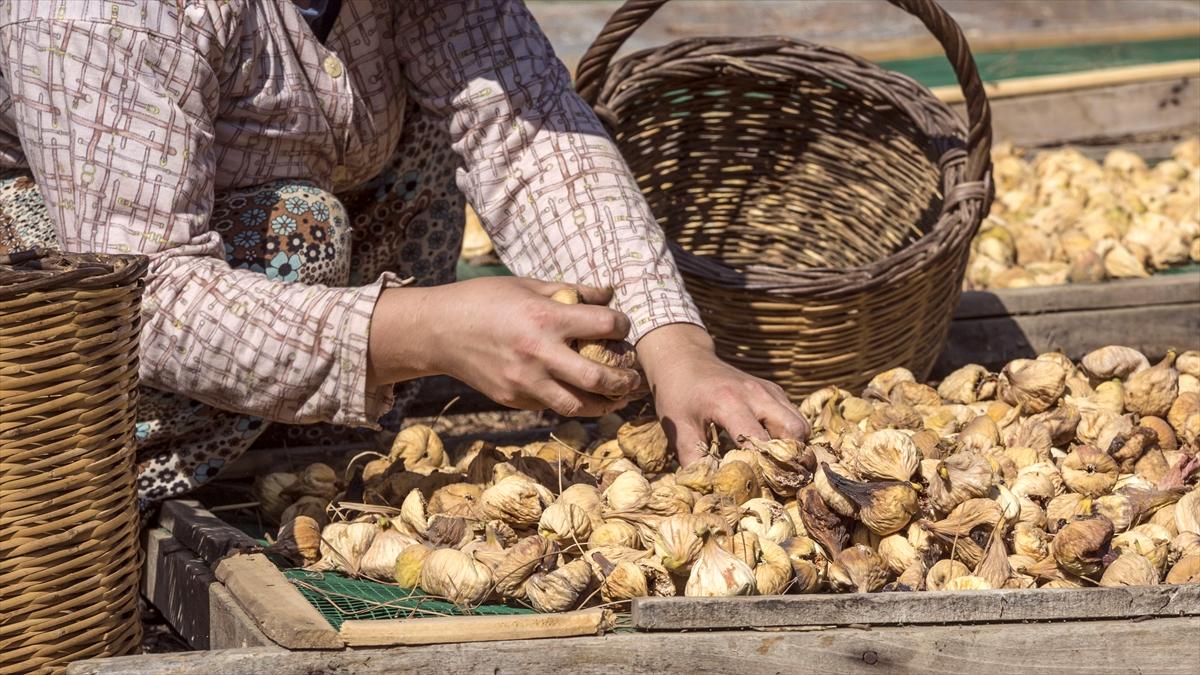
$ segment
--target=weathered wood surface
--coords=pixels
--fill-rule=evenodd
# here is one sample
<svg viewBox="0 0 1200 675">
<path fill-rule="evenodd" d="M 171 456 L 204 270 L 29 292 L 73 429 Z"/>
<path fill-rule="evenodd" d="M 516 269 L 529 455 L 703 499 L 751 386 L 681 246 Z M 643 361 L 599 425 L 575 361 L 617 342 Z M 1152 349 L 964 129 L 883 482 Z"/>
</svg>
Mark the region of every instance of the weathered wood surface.
<svg viewBox="0 0 1200 675">
<path fill-rule="evenodd" d="M 574 637 L 588 635 L 601 635 L 612 622 L 611 612 L 599 608 L 554 614 L 492 615 L 386 620 L 353 620 L 344 622 L 339 633 L 348 647 L 405 645 L 417 645 Z"/>
<path fill-rule="evenodd" d="M 1068 73 L 984 81 L 984 87 L 989 100 L 995 100 L 1085 89 L 1120 85 L 1159 80 L 1167 80 L 1193 77 L 1200 73 L 1200 59 L 1094 69 Z M 931 88 L 932 93 L 945 103 L 960 103 L 964 101 L 964 95 L 959 84 Z"/>
<path fill-rule="evenodd" d="M 1017 358 L 1031 358 L 1043 352 L 1060 351 L 1076 361 L 1092 350 L 1111 344 L 1118 344 L 1137 349 L 1153 360 L 1160 358 L 1170 349 L 1200 349 L 1200 307 L 1194 304 L 1181 305 L 1149 305 L 1145 307 L 1068 312 L 952 321 L 944 349 L 932 371 L 932 377 L 938 378 L 967 363 L 977 363 L 994 370 Z"/>
<path fill-rule="evenodd" d="M 1000 141 L 1008 141 L 1020 147 L 1032 147 L 1081 143 L 1113 142 L 1150 134 L 1191 134 L 1196 128 L 1196 111 L 1200 105 L 1200 73 L 1165 80 L 1120 84 L 1073 91 L 1055 92 L 992 100 L 994 137 Z M 965 120 L 965 106 L 952 106 Z"/>
<path fill-rule="evenodd" d="M 1037 314 L 1061 311 L 1094 310 L 1113 308 L 1133 308 L 1151 305 L 1163 305 L 1196 304 L 1200 310 L 1200 272 L 1162 275 L 1144 279 L 1134 279 L 1092 284 L 1069 284 L 1060 286 L 988 291 L 968 291 L 963 293 L 954 313 L 954 319 L 986 318 L 1007 316 L 1017 314 Z"/>
<path fill-rule="evenodd" d="M 836 673 L 942 673 L 962 675 L 1006 673 L 1085 674 L 1109 675 L 1122 672 L 1195 674 L 1200 655 L 1200 617 L 1143 620 L 1099 621 L 1059 623 L 889 627 L 866 630 L 847 628 L 803 631 L 671 633 L 667 632 L 623 634 L 544 641 L 521 641 L 321 652 L 274 652 L 258 649 L 142 656 L 78 662 L 68 669 L 69 675 L 201 675 L 307 675 L 311 673 L 352 673 L 364 675 L 404 672 L 483 672 L 520 675 L 569 672 L 574 675 L 663 672 L 682 673 L 732 673 L 750 675 L 807 672 Z"/>
<path fill-rule="evenodd" d="M 142 595 L 158 610 L 177 633 L 194 649 L 221 649 L 262 646 L 276 647 L 257 627 L 254 622 L 234 600 L 225 587 L 217 581 L 205 561 L 175 539 L 164 528 L 147 529 L 143 537 L 145 556 L 142 579 Z"/>
<path fill-rule="evenodd" d="M 1004 589 L 968 592 L 893 593 L 720 598 L 641 598 L 633 601 L 632 616 L 634 627 L 640 630 L 669 630 L 767 628 L 862 624 L 870 625 L 976 623 L 1028 621 L 1113 619 L 1152 617 L 1200 616 L 1200 584 L 1132 588 L 1046 589 Z"/>
<path fill-rule="evenodd" d="M 161 508 L 158 520 L 160 526 L 170 532 L 174 538 L 192 550 L 212 566 L 233 552 L 258 548 L 258 543 L 247 534 L 231 526 L 201 506 L 198 502 L 190 500 L 170 500 L 165 502 Z"/>
<path fill-rule="evenodd" d="M 281 646 L 291 649 L 340 649 L 344 644 L 338 633 L 263 554 L 232 555 L 220 561 L 214 568 L 215 578 L 225 585 L 230 594 L 268 638 Z"/>
</svg>

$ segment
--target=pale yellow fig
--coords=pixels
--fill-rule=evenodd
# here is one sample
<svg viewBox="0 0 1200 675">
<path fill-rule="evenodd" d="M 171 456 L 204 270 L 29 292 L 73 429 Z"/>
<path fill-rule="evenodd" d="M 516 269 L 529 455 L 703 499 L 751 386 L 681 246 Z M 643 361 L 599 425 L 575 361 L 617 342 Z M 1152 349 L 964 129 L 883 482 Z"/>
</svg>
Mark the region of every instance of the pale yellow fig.
<svg viewBox="0 0 1200 675">
<path fill-rule="evenodd" d="M 703 544 L 700 534 L 708 521 L 703 517 L 690 515 L 676 515 L 665 518 L 658 526 L 653 545 L 655 558 L 670 572 L 681 574 L 687 572 L 697 557 Z"/>
<path fill-rule="evenodd" d="M 1032 448 L 1017 446 L 1005 448 L 1003 455 L 1010 460 L 1015 468 L 1019 470 L 1033 464 L 1046 461 L 1049 458 L 1047 453 L 1042 453 Z"/>
<path fill-rule="evenodd" d="M 392 528 L 381 529 L 373 538 L 370 545 L 360 559 L 357 574 L 373 579 L 386 580 L 393 579 L 398 558 L 403 550 L 420 542 Z"/>
<path fill-rule="evenodd" d="M 825 465 L 826 478 L 835 489 L 847 497 L 857 509 L 857 516 L 870 531 L 882 536 L 894 533 L 904 528 L 918 509 L 918 494 L 911 483 L 904 481 L 859 482 L 844 478 L 832 471 Z"/>
<path fill-rule="evenodd" d="M 910 437 L 899 431 L 888 429 L 867 433 L 860 446 L 850 459 L 850 468 L 863 478 L 870 480 L 883 480 L 908 481 L 917 470 L 920 459 L 920 454 Z"/>
<path fill-rule="evenodd" d="M 1200 378 L 1200 351 L 1196 350 L 1188 350 L 1179 354 L 1174 365 L 1177 371 L 1181 374 L 1189 375 L 1193 377 Z"/>
<path fill-rule="evenodd" d="M 753 467 L 748 463 L 738 460 L 723 462 L 713 477 L 713 493 L 730 497 L 735 504 L 739 505 L 752 498 L 760 495 L 761 491 L 759 480 Z"/>
<path fill-rule="evenodd" d="M 956 440 L 959 449 L 967 453 L 981 454 L 1000 444 L 1000 429 L 993 420 L 985 414 L 977 416 L 968 422 L 960 431 Z"/>
<path fill-rule="evenodd" d="M 397 435 L 393 442 L 388 456 L 392 461 L 403 460 L 405 467 L 410 469 L 418 465 L 423 465 L 436 467 L 445 465 L 447 459 L 443 443 L 437 433 L 429 425 L 417 424 L 402 429 Z"/>
<path fill-rule="evenodd" d="M 1162 537 L 1163 532 L 1149 533 L 1133 530 L 1118 534 L 1114 537 L 1111 544 L 1111 549 L 1119 553 L 1131 553 L 1143 556 L 1152 562 L 1156 569 L 1164 570 L 1170 558 L 1170 540 Z M 1152 536 L 1156 534 L 1161 536 Z"/>
<path fill-rule="evenodd" d="M 429 515 L 441 514 L 469 518 L 475 517 L 478 503 L 483 491 L 481 486 L 469 483 L 456 483 L 441 487 L 434 492 L 426 506 L 426 510 Z"/>
<path fill-rule="evenodd" d="M 1148 438 L 1142 444 L 1142 452 L 1155 445 L 1165 450 L 1178 450 L 1178 440 L 1174 430 L 1165 419 L 1154 416 L 1143 416 L 1139 421 L 1139 426 L 1152 431 L 1154 435 L 1154 442 L 1150 443 Z"/>
<path fill-rule="evenodd" d="M 985 258 L 998 264 L 1002 269 L 1015 263 L 1016 255 L 1016 247 L 1012 236 L 1008 230 L 1001 225 L 995 225 L 982 230 L 977 236 L 974 242 L 975 250 L 980 257 Z"/>
<path fill-rule="evenodd" d="M 685 588 L 684 595 L 690 597 L 724 597 L 755 594 L 756 588 L 756 580 L 753 570 L 742 560 L 721 548 L 711 530 L 705 529 L 699 534 L 703 541 L 700 552 L 692 566 Z"/>
<path fill-rule="evenodd" d="M 1178 500 L 1174 510 L 1174 522 L 1178 533 L 1189 533 L 1200 535 L 1200 489 L 1193 489 Z"/>
<path fill-rule="evenodd" d="M 1099 581 L 1099 585 L 1103 587 L 1132 586 L 1144 586 L 1157 585 L 1159 578 L 1158 572 L 1148 559 L 1135 553 L 1123 553 L 1116 558 L 1105 570 Z"/>
<path fill-rule="evenodd" d="M 947 512 L 968 499 L 985 496 L 995 480 L 991 466 L 987 460 L 981 456 L 963 451 L 937 463 L 935 472 L 928 477 L 930 505 L 939 512 Z"/>
<path fill-rule="evenodd" d="M 647 558 L 642 558 L 635 560 L 623 560 L 612 565 L 600 555 L 599 565 L 593 567 L 593 573 L 597 573 L 600 583 L 601 597 L 607 602 L 614 602 L 649 596 L 675 596 L 675 588 L 670 576 L 662 566 Z M 597 553 L 591 553 L 593 560 L 597 559 Z"/>
<path fill-rule="evenodd" d="M 830 479 L 831 473 L 849 480 L 850 471 L 845 467 L 837 463 L 824 465 L 823 469 L 815 472 L 812 485 L 822 498 L 824 505 L 834 512 L 842 516 L 849 517 L 854 515 L 857 509 L 856 505 L 844 494 L 835 488 Z"/>
<path fill-rule="evenodd" d="M 446 548 L 435 550 L 429 553 L 421 566 L 420 587 L 431 595 L 442 597 L 459 606 L 468 607 L 477 605 L 487 597 L 493 585 L 491 570 L 484 564 L 459 550 Z"/>
<path fill-rule="evenodd" d="M 586 542 L 592 533 L 592 521 L 587 512 L 575 504 L 558 501 L 547 506 L 541 514 L 538 525 L 539 534 L 549 540 L 569 544 Z"/>
<path fill-rule="evenodd" d="M 1197 438 L 1200 434 L 1200 424 L 1198 424 L 1197 416 L 1200 412 L 1200 393 L 1186 392 L 1180 394 L 1172 403 L 1165 417 L 1179 439 L 1186 443 L 1196 443 Z"/>
<path fill-rule="evenodd" d="M 1047 503 L 1045 509 L 1048 523 L 1047 532 L 1056 533 L 1064 525 L 1079 516 L 1092 515 L 1091 499 L 1076 493 L 1068 492 L 1056 496 Z"/>
<path fill-rule="evenodd" d="M 495 590 L 500 596 L 524 599 L 524 585 L 527 579 L 536 572 L 546 572 L 555 569 L 559 552 L 557 543 L 539 535 L 533 535 L 519 540 L 516 544 L 507 550 L 494 571 Z"/>
<path fill-rule="evenodd" d="M 1084 356 L 1080 365 L 1089 376 L 1098 380 L 1107 380 L 1113 378 L 1119 378 L 1123 379 L 1135 373 L 1150 368 L 1150 363 L 1142 353 L 1129 347 L 1110 345 L 1093 351 Z"/>
<path fill-rule="evenodd" d="M 911 371 L 902 367 L 897 367 L 878 373 L 869 382 L 863 393 L 863 398 L 870 400 L 884 401 L 888 400 L 892 388 L 901 382 L 915 382 L 916 379 Z"/>
<path fill-rule="evenodd" d="M 816 592 L 824 582 L 826 565 L 818 548 L 812 540 L 804 536 L 799 536 L 785 541 L 780 545 L 789 558 L 792 567 L 793 585 L 791 590 L 798 593 L 809 593 Z"/>
<path fill-rule="evenodd" d="M 1006 402 L 1018 408 L 1025 414 L 1041 412 L 1053 406 L 1064 393 L 1066 372 L 1058 363 L 1042 360 L 1016 359 L 1005 366 L 998 379 L 998 395 Z"/>
<path fill-rule="evenodd" d="M 426 544 L 418 543 L 404 548 L 397 557 L 393 573 L 393 578 L 402 588 L 416 588 L 420 585 L 421 571 L 427 557 L 434 549 Z"/>
<path fill-rule="evenodd" d="M 582 559 L 588 563 L 592 570 L 593 576 L 597 579 L 603 579 L 610 574 L 614 566 L 623 562 L 637 562 L 651 558 L 651 552 L 649 551 L 614 545 L 608 545 L 589 549 L 583 553 Z"/>
<path fill-rule="evenodd" d="M 838 592 L 860 592 L 865 593 L 878 591 L 887 581 L 887 569 L 879 555 L 874 550 L 862 545 L 856 545 L 839 552 L 830 564 L 828 573 L 831 586 Z"/>
<path fill-rule="evenodd" d="M 1021 509 L 1018 518 L 1018 522 L 1023 523 L 1039 528 L 1045 528 L 1047 521 L 1044 509 L 1036 502 L 1023 495 L 1019 495 L 1014 491 L 1016 497 Z"/>
<path fill-rule="evenodd" d="M 291 472 L 273 472 L 262 475 L 255 480 L 251 489 L 253 496 L 259 503 L 259 509 L 263 516 L 270 522 L 286 522 L 281 520 L 282 514 L 294 500 L 287 498 L 282 495 L 285 488 L 297 482 L 298 476 Z"/>
<path fill-rule="evenodd" d="M 519 475 L 513 475 L 504 478 L 482 492 L 479 503 L 479 512 L 483 518 L 501 520 L 515 527 L 526 528 L 536 525 L 545 507 L 554 501 L 554 496 L 547 488 L 529 479 Z"/>
<path fill-rule="evenodd" d="M 1103 570 L 1114 532 L 1112 522 L 1102 516 L 1093 516 L 1072 521 L 1063 526 L 1055 536 L 1052 545 L 1053 558 L 1061 569 L 1070 574 L 1081 577 L 1092 577 L 1097 575 Z"/>
<path fill-rule="evenodd" d="M 1061 473 L 1064 482 L 1070 490 L 1085 496 L 1096 497 L 1108 493 L 1116 482 L 1119 474 L 1119 468 L 1116 462 L 1107 454 L 1091 446 L 1083 445 L 1074 448 L 1062 462 Z"/>
<path fill-rule="evenodd" d="M 575 505 L 580 508 L 589 518 L 595 526 L 602 522 L 603 499 L 597 487 L 583 483 L 577 483 L 564 489 L 555 503 Z"/>
<path fill-rule="evenodd" d="M 1041 560 L 1049 556 L 1049 546 L 1050 536 L 1040 528 L 1024 523 L 1019 522 L 1014 526 L 1011 534 L 1013 551 L 1015 554 L 1027 556 L 1033 560 Z"/>
<path fill-rule="evenodd" d="M 608 508 L 613 511 L 636 511 L 644 507 L 649 501 L 652 490 L 649 483 L 642 474 L 636 471 L 625 471 L 617 476 L 602 493 Z"/>
<path fill-rule="evenodd" d="M 618 546 L 634 548 L 640 545 L 640 537 L 637 528 L 626 522 L 614 519 L 606 521 L 594 528 L 587 542 L 589 548 L 597 548 L 605 546 Z"/>
<path fill-rule="evenodd" d="M 1165 578 L 1165 582 L 1169 584 L 1191 584 L 1200 583 L 1200 555 L 1188 555 L 1179 559 L 1168 572 Z"/>
<path fill-rule="evenodd" d="M 362 558 L 369 548 L 376 535 L 383 530 L 376 522 L 334 522 L 326 526 L 321 532 L 320 555 L 319 560 L 307 568 L 313 571 L 340 571 L 352 576 L 358 575 Z"/>
<path fill-rule="evenodd" d="M 839 410 L 844 420 L 850 424 L 855 425 L 868 418 L 874 409 L 870 402 L 862 398 L 852 396 L 847 398 L 840 402 L 839 406 Z"/>
<path fill-rule="evenodd" d="M 645 471 L 655 473 L 665 470 L 671 458 L 665 433 L 657 419 L 641 423 L 628 422 L 618 430 L 617 441 L 625 457 L 630 459 Z"/>
<path fill-rule="evenodd" d="M 965 575 L 950 579 L 946 584 L 942 590 L 953 591 L 988 590 L 995 588 L 986 581 L 986 580 L 980 577 L 972 575 Z"/>
<path fill-rule="evenodd" d="M 676 470 L 676 483 L 701 494 L 711 493 L 713 488 L 713 480 L 718 468 L 718 460 L 708 454 Z"/>
<path fill-rule="evenodd" d="M 970 569 L 960 562 L 952 559 L 944 559 L 936 562 L 929 568 L 925 578 L 925 588 L 930 591 L 939 591 L 947 589 L 952 580 L 970 575 Z"/>
<path fill-rule="evenodd" d="M 1153 367 L 1131 375 L 1125 383 L 1125 408 L 1140 415 L 1163 416 L 1168 414 L 1178 391 L 1178 373 L 1173 367 L 1176 356 L 1175 351 L 1169 351 L 1165 358 Z"/>
<path fill-rule="evenodd" d="M 572 610 L 583 600 L 584 593 L 591 587 L 593 579 L 590 566 L 583 560 L 576 560 L 547 573 L 535 573 L 526 581 L 524 590 L 527 599 L 534 609 L 541 612 L 560 612 Z"/>
<path fill-rule="evenodd" d="M 302 515 L 307 516 L 323 527 L 330 521 L 327 509 L 330 503 L 328 499 L 318 496 L 303 496 L 287 507 L 280 517 L 280 522 L 285 524 Z"/>
<path fill-rule="evenodd" d="M 796 532 L 791 520 L 783 506 L 773 500 L 761 498 L 747 500 L 741 507 L 743 515 L 739 524 L 741 530 L 755 533 L 763 539 L 778 542 L 795 536 Z"/>
<path fill-rule="evenodd" d="M 892 430 L 904 430 L 917 431 L 923 428 L 924 421 L 920 413 L 913 407 L 905 403 L 882 403 L 877 405 L 866 421 L 866 427 L 867 431 Z"/>
<path fill-rule="evenodd" d="M 584 468 L 594 476 L 598 476 L 613 466 L 619 460 L 624 460 L 623 453 L 616 438 L 608 441 L 601 443 L 591 450 L 583 461 Z"/>
<path fill-rule="evenodd" d="M 1134 278 L 1144 278 L 1150 276 L 1144 264 L 1127 246 L 1113 240 L 1102 258 L 1107 276 L 1115 279 Z"/>
<path fill-rule="evenodd" d="M 1169 504 L 1160 508 L 1154 512 L 1149 521 L 1150 522 L 1161 526 L 1174 536 L 1182 534 L 1177 528 L 1175 517 L 1175 511 L 1178 504 Z"/>
<path fill-rule="evenodd" d="M 882 537 L 877 547 L 877 551 L 885 566 L 894 574 L 898 575 L 902 573 L 920 559 L 920 553 L 912 544 L 905 535 L 897 533 Z"/>
<path fill-rule="evenodd" d="M 1037 281 L 1034 276 L 1020 266 L 1015 266 L 1004 270 L 991 279 L 991 287 L 1002 289 L 1010 289 L 1029 288 L 1037 285 Z"/>
</svg>

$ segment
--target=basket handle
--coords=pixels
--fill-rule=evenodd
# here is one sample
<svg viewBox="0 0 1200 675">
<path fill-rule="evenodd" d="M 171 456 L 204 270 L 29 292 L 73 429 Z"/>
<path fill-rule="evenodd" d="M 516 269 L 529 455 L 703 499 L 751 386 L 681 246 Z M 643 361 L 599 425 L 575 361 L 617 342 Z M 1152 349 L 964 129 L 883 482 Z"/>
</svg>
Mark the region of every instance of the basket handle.
<svg viewBox="0 0 1200 675">
<path fill-rule="evenodd" d="M 961 29 L 951 16 L 934 0 L 887 0 L 892 4 L 917 17 L 941 44 L 951 64 L 964 95 L 968 114 L 967 160 L 966 181 L 982 181 L 989 168 L 992 139 L 990 106 L 972 54 Z M 576 74 L 576 88 L 581 97 L 590 105 L 595 106 L 605 81 L 612 58 L 627 39 L 669 0 L 627 0 L 612 15 L 579 62 Z"/>
</svg>

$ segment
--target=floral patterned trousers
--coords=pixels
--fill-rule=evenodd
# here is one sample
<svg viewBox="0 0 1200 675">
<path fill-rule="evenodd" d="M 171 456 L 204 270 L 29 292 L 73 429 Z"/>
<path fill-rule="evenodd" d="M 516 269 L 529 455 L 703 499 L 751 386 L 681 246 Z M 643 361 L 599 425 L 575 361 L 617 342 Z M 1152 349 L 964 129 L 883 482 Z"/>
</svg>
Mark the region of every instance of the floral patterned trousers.
<svg viewBox="0 0 1200 675">
<path fill-rule="evenodd" d="M 347 193 L 336 196 L 305 181 L 282 181 L 217 193 L 209 225 L 223 236 L 226 258 L 232 267 L 253 270 L 278 281 L 341 286 L 366 285 L 387 270 L 422 286 L 453 282 L 463 229 L 464 203 L 453 177 L 458 164 L 443 130 L 414 107 L 410 107 L 399 149 L 387 168 L 375 179 Z M 175 393 L 141 387 L 136 431 L 139 502 L 144 510 L 160 500 L 176 497 L 212 479 L 218 472 L 252 446 L 273 447 L 330 444 L 371 438 L 373 432 L 325 424 L 303 426 L 270 424 L 259 418 L 211 407 Z M 55 228 L 29 171 L 0 174 L 0 253 L 40 246 L 57 247 Z M 414 382 L 396 387 L 396 407 L 380 423 L 395 430 L 419 386 Z"/>
</svg>

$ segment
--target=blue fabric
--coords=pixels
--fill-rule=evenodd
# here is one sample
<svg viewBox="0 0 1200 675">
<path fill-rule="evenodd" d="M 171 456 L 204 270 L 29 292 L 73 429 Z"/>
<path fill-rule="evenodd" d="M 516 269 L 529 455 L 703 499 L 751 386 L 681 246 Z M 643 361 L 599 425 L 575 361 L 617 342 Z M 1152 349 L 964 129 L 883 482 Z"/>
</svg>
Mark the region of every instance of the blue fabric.
<svg viewBox="0 0 1200 675">
<path fill-rule="evenodd" d="M 339 13 L 341 5 L 341 0 L 293 0 L 294 4 L 317 38 L 322 44 L 326 39 Z"/>
</svg>

